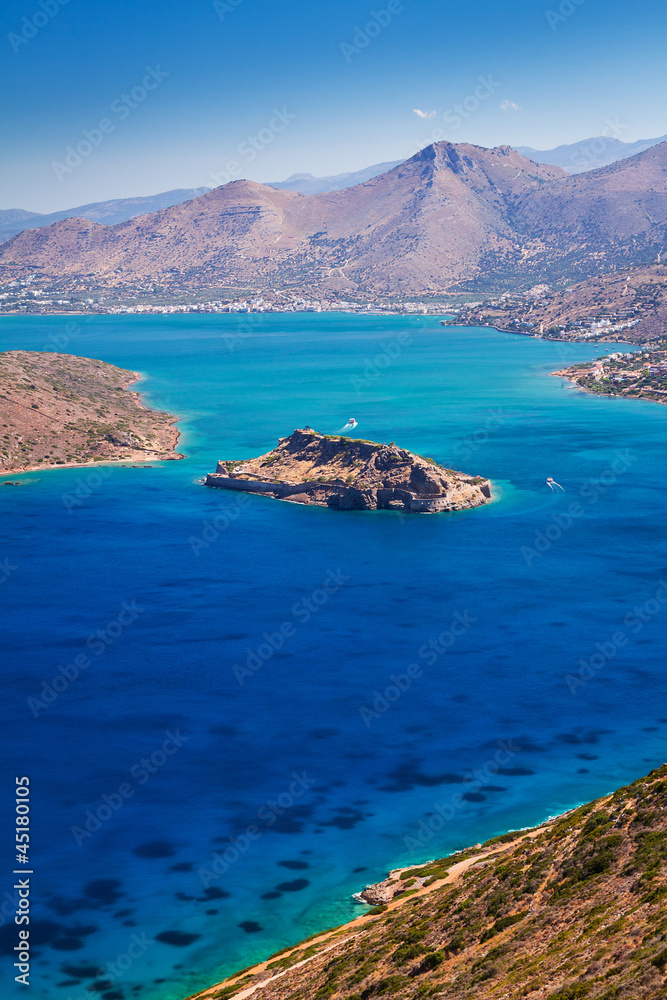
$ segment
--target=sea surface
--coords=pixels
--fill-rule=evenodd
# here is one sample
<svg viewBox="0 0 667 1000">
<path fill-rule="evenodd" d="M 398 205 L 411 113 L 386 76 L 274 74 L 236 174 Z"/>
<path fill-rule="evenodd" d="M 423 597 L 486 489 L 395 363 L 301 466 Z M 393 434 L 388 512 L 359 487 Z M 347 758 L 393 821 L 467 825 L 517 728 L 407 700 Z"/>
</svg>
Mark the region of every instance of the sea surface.
<svg viewBox="0 0 667 1000">
<path fill-rule="evenodd" d="M 31 777 L 32 996 L 36 1000 L 177 1000 L 260 958 L 362 911 L 352 895 L 396 866 L 437 857 L 507 830 L 534 824 L 632 780 L 665 760 L 667 579 L 667 407 L 648 402 L 595 397 L 548 373 L 565 364 L 594 358 L 612 345 L 562 345 L 481 329 L 442 328 L 437 319 L 305 314 L 260 316 L 1 318 L 0 349 L 64 350 L 141 371 L 145 400 L 178 416 L 186 459 L 142 468 L 71 469 L 16 475 L 24 486 L 0 488 L 2 639 L 2 893 L 3 997 L 28 995 L 12 984 L 14 776 Z M 495 502 L 471 511 L 431 516 L 329 511 L 205 489 L 200 481 L 219 458 L 245 458 L 268 450 L 298 426 L 336 433 L 353 415 L 359 437 L 397 443 L 451 467 L 492 478 Z"/>
</svg>

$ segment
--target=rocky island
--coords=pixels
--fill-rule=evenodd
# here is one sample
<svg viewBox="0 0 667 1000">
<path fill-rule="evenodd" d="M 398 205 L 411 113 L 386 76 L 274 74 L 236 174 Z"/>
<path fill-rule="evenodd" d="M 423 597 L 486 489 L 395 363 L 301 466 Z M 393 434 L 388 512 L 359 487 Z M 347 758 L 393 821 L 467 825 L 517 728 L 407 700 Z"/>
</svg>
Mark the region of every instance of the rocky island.
<svg viewBox="0 0 667 1000">
<path fill-rule="evenodd" d="M 49 352 L 11 351 L 0 353 L 0 421 L 3 433 L 0 439 L 0 472 L 7 473 L 120 461 L 137 461 L 175 459 L 184 457 L 174 451 L 179 436 L 173 415 L 149 409 L 142 405 L 139 393 L 127 390 L 141 375 L 97 360 Z"/>
<path fill-rule="evenodd" d="M 260 494 L 282 500 L 343 510 L 387 510 L 421 513 L 460 510 L 480 506 L 492 498 L 489 480 L 442 468 L 431 459 L 418 456 L 393 444 L 386 445 L 353 438 L 320 434 L 307 427 L 279 440 L 278 447 L 263 455 L 246 461 L 220 461 L 215 472 L 206 476 L 206 486 Z"/>
</svg>

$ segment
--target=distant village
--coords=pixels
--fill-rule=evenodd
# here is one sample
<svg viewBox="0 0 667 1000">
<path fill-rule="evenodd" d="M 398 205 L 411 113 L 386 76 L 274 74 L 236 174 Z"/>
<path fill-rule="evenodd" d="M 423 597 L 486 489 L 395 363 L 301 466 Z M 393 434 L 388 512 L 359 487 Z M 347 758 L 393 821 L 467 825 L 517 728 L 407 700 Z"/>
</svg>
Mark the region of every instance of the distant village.
<svg viewBox="0 0 667 1000">
<path fill-rule="evenodd" d="M 487 326 L 528 336 L 571 341 L 604 341 L 623 339 L 622 334 L 638 324 L 645 313 L 645 303 L 639 299 L 624 308 L 609 309 L 561 322 L 541 319 L 547 313 L 556 295 L 548 285 L 541 284 L 522 292 L 504 292 L 496 297 L 472 302 L 473 293 L 460 291 L 422 299 L 359 295 L 345 298 L 339 293 L 301 288 L 257 291 L 234 289 L 175 289 L 150 281 L 129 286 L 92 287 L 89 278 L 66 278 L 51 286 L 34 275 L 0 284 L 0 314 L 61 315 L 101 314 L 122 315 L 313 313 L 336 311 L 370 315 L 385 314 L 439 316 L 445 325 Z"/>
<path fill-rule="evenodd" d="M 642 315 L 642 305 L 633 303 L 630 307 L 602 311 L 596 314 L 570 321 L 549 323 L 537 318 L 530 318 L 534 312 L 539 316 L 539 311 L 535 309 L 536 305 L 551 296 L 552 290 L 548 285 L 540 284 L 522 293 L 506 292 L 496 298 L 463 304 L 457 311 L 457 316 L 450 322 L 471 325 L 488 325 L 512 332 L 553 339 L 576 340 L 605 340 L 638 324 Z"/>
<path fill-rule="evenodd" d="M 381 313 L 444 315 L 453 312 L 446 300 L 417 301 L 394 299 L 347 299 L 332 295 L 315 295 L 297 291 L 274 290 L 261 293 L 231 293 L 224 295 L 218 290 L 214 297 L 204 292 L 175 294 L 148 284 L 131 288 L 103 289 L 96 291 L 73 284 L 65 291 L 61 283 L 57 289 L 43 285 L 35 276 L 0 285 L 0 313 L 48 314 L 79 313 L 132 315 L 137 314 L 236 313 L 275 313 L 342 311 L 376 314 Z"/>
<path fill-rule="evenodd" d="M 572 366 L 554 374 L 561 374 L 571 379 L 588 391 L 600 394 L 629 396 L 648 399 L 659 402 L 667 402 L 667 340 L 663 340 L 654 346 L 631 353 L 614 352 L 591 363 Z"/>
</svg>

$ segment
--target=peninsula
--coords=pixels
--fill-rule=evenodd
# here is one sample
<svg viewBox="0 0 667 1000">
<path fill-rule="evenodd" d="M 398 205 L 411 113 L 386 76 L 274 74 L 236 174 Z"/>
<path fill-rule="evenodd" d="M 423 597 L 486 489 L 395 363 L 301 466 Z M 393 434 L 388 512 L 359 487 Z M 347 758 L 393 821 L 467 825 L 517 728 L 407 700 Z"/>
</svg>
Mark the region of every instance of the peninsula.
<svg viewBox="0 0 667 1000">
<path fill-rule="evenodd" d="M 89 465 L 98 463 L 176 459 L 184 457 L 174 451 L 179 436 L 173 415 L 149 409 L 142 405 L 139 393 L 127 389 L 140 378 L 140 374 L 97 360 L 49 352 L 11 351 L 0 353 L 0 422 L 3 432 L 0 441 L 0 473 L 17 473 L 59 467 Z"/>
<path fill-rule="evenodd" d="M 639 352 L 629 354 L 617 352 L 588 363 L 582 363 L 551 373 L 566 378 L 576 383 L 583 389 L 594 394 L 638 398 L 663 403 L 667 402 L 667 340 L 662 338 Z"/>
<path fill-rule="evenodd" d="M 433 459 L 421 457 L 399 447 L 346 437 L 324 435 L 305 427 L 280 440 L 279 445 L 270 452 L 246 461 L 220 461 L 215 472 L 206 476 L 206 486 L 260 494 L 297 503 L 346 510 L 387 510 L 422 513 L 460 510 L 480 506 L 492 498 L 489 480 L 440 467 Z"/>
<path fill-rule="evenodd" d="M 667 995 L 667 890 L 665 854 L 667 839 L 667 764 L 626 787 L 533 829 L 508 833 L 451 856 L 390 873 L 388 880 L 365 890 L 361 897 L 375 905 L 353 921 L 305 940 L 194 995 L 190 1000 L 313 1000 L 363 1000 L 378 997 L 400 1000 L 435 997 L 441 1000 L 584 1000 L 649 1000 Z"/>
</svg>

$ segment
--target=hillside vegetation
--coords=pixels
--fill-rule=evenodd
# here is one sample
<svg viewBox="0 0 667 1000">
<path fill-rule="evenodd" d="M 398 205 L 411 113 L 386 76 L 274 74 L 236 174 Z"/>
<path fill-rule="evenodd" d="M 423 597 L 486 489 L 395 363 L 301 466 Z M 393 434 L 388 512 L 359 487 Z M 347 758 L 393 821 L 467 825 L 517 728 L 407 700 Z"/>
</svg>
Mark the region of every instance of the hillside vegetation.
<svg viewBox="0 0 667 1000">
<path fill-rule="evenodd" d="M 344 927 L 318 937 L 197 995 L 201 1000 L 224 1000 L 255 995 L 266 1000 L 369 1000 L 373 998 L 471 1000 L 528 998 L 532 1000 L 642 1000 L 667 997 L 667 764 L 633 784 L 531 831 L 508 834 L 470 851 L 395 874 L 397 896 Z"/>
<path fill-rule="evenodd" d="M 139 374 L 96 360 L 49 352 L 11 351 L 0 354 L 0 471 L 5 472 L 112 461 L 180 458 L 173 450 L 179 435 L 174 426 L 175 416 L 143 407 L 137 392 L 128 391 L 127 387 L 140 378 Z"/>
</svg>

